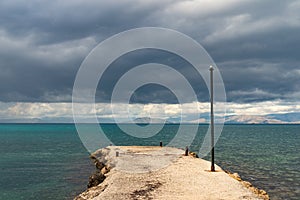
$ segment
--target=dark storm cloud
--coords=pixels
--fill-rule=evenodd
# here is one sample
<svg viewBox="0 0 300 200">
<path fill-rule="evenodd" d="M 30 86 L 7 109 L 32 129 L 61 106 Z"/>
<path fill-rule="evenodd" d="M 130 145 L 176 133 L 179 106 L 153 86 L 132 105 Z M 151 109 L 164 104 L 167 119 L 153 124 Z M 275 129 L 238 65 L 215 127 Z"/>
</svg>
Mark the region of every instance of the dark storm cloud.
<svg viewBox="0 0 300 200">
<path fill-rule="evenodd" d="M 297 93 L 297 89 L 300 85 L 300 80 L 299 73 L 297 67 L 298 63 L 290 62 L 284 62 L 264 63 L 260 61 L 256 61 L 250 60 L 251 61 L 230 62 L 224 63 L 220 63 L 223 69 L 222 72 L 223 78 L 227 88 L 231 88 L 227 90 L 227 97 L 229 101 L 241 102 L 262 101 L 266 100 L 285 99 L 294 101 L 299 99 L 294 97 L 294 93 Z"/>
<path fill-rule="evenodd" d="M 170 73 L 164 74 L 159 74 L 163 72 L 153 72 L 154 76 L 163 76 L 163 80 L 167 82 L 169 87 L 173 87 L 179 89 L 179 95 L 185 96 L 185 102 L 180 102 L 183 103 L 192 102 L 193 100 L 191 96 L 182 88 L 182 81 L 187 80 L 195 92 L 199 101 L 208 101 L 209 93 L 208 95 L 208 90 L 202 77 L 190 63 L 184 59 L 172 53 L 165 51 L 154 49 L 144 49 L 130 52 L 120 57 L 111 64 L 107 69 L 100 80 L 98 88 L 99 89 L 97 97 L 97 101 L 104 101 L 109 102 L 111 99 L 112 93 L 118 80 L 127 72 L 137 66 L 147 63 L 157 63 L 170 66 L 184 76 L 185 80 L 179 80 L 174 77 L 170 76 Z M 163 102 L 172 103 L 178 103 L 178 100 L 172 91 L 165 87 L 159 86 L 156 84 L 148 84 L 134 92 L 131 101 L 137 103 L 165 103 Z M 138 75 L 140 76 L 135 78 L 145 80 L 150 75 L 146 73 Z"/>
<path fill-rule="evenodd" d="M 196 1 L 103 1 L 16 1 L 2 0 L 0 6 L 0 101 L 26 101 L 35 102 L 70 101 L 74 79 L 81 62 L 93 47 L 106 38 L 121 31 L 136 27 L 147 26 L 160 26 L 175 29 L 189 35 L 201 43 L 216 62 L 223 76 L 229 101 L 243 102 L 272 100 L 277 99 L 296 100 L 300 84 L 300 56 L 300 26 L 299 1 L 222 1 L 218 2 Z M 167 64 L 185 73 L 193 85 L 201 85 L 196 92 L 200 101 L 207 101 L 207 89 L 203 83 L 198 83 L 190 66 L 171 56 L 155 54 L 155 58 L 150 55 L 134 56 L 117 61 L 115 66 L 135 65 L 154 61 Z M 170 92 L 162 87 L 148 86 L 138 90 L 132 100 L 143 103 L 149 102 L 176 102 Z M 120 77 L 121 70 L 113 66 L 104 79 L 107 85 L 97 92 L 98 101 L 108 101 L 115 77 Z"/>
<path fill-rule="evenodd" d="M 101 40 L 105 39 L 109 35 L 114 34 L 127 29 L 142 25 L 146 19 L 148 14 L 153 12 L 154 10 L 163 8 L 169 1 L 157 3 L 145 3 L 128 0 L 120 1 L 103 1 L 93 0 L 89 1 L 79 0 L 74 1 L 70 0 L 62 1 L 41 1 L 37 0 L 25 1 L 15 1 L 5 0 L 0 2 L 0 17 L 1 27 L 11 34 L 22 37 L 32 34 L 37 38 L 32 42 L 45 43 L 55 43 L 70 40 L 79 39 L 92 36 L 97 37 Z"/>
</svg>

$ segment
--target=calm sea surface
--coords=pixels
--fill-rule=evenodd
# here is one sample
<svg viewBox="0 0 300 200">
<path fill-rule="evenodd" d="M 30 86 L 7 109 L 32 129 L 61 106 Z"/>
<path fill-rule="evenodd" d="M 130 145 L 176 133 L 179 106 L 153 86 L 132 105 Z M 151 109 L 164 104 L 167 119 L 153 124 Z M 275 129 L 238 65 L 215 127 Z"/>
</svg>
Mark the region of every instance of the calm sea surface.
<svg viewBox="0 0 300 200">
<path fill-rule="evenodd" d="M 88 177 L 94 169 L 89 159 L 89 154 L 81 143 L 73 124 L 0 124 L 0 200 L 31 199 L 70 199 L 86 189 Z M 300 199 L 300 125 L 225 125 L 221 136 L 215 148 L 216 163 L 224 169 L 234 172 L 238 172 L 244 180 L 248 180 L 254 185 L 267 191 L 272 199 Z M 179 125 L 167 125 L 155 136 L 145 139 L 134 138 L 125 134 L 114 124 L 101 125 L 109 139 L 117 145 L 157 145 L 160 140 L 168 142 L 174 137 Z M 198 133 L 190 149 L 198 152 L 201 141 L 207 130 L 208 125 L 200 125 Z"/>
</svg>

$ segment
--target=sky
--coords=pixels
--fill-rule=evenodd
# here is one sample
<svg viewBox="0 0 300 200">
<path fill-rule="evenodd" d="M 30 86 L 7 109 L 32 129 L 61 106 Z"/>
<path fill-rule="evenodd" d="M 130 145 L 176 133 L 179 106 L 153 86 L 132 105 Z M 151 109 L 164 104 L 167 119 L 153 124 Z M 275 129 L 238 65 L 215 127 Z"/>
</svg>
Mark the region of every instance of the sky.
<svg viewBox="0 0 300 200">
<path fill-rule="evenodd" d="M 193 38 L 203 46 L 215 62 L 218 67 L 223 78 L 227 97 L 227 115 L 261 115 L 279 113 L 300 112 L 300 12 L 300 1 L 262 0 L 230 0 L 226 1 L 192 0 L 124 0 L 120 1 L 86 0 L 43 1 L 39 0 L 1 0 L 0 7 L 0 119 L 72 117 L 72 91 L 77 71 L 85 58 L 96 45 L 114 34 L 134 28 L 143 27 L 163 27 L 179 31 Z M 138 51 L 117 59 L 104 78 L 104 87 L 98 87 L 96 113 L 101 118 L 114 117 L 109 113 L 109 100 L 114 82 L 121 72 L 120 66 L 133 66 L 154 60 L 171 66 L 175 66 L 188 74 L 189 66 L 184 61 L 169 53 L 151 50 Z M 133 116 L 178 117 L 182 112 L 174 95 L 168 89 L 154 85 L 140 88 L 132 99 L 131 112 Z M 209 95 L 205 85 L 201 85 L 196 91 L 199 102 L 191 102 L 187 99 L 184 112 L 186 119 L 193 121 L 193 107 L 197 104 L 203 113 L 209 112 Z M 116 117 L 121 116 L 128 111 L 128 104 L 119 102 Z M 82 108 L 83 116 L 88 116 L 92 111 L 86 109 L 83 103 Z M 191 74 L 190 80 L 199 80 Z"/>
</svg>

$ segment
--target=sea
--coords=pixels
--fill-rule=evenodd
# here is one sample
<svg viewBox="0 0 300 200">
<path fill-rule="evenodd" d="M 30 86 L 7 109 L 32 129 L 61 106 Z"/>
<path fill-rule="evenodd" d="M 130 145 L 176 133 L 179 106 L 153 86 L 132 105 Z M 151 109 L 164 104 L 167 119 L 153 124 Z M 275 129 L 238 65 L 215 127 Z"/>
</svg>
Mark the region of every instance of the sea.
<svg viewBox="0 0 300 200">
<path fill-rule="evenodd" d="M 48 199 L 55 200 L 72 199 L 87 188 L 88 178 L 95 169 L 89 157 L 89 153 L 85 148 L 81 141 L 74 124 L 0 124 L 0 200 L 37 199 Z M 300 125 L 225 125 L 221 135 L 215 147 L 215 163 L 224 169 L 232 172 L 236 172 L 245 180 L 250 182 L 255 186 L 268 192 L 272 200 L 300 199 Z M 161 140 L 174 137 L 178 129 L 179 124 L 172 124 L 164 125 L 162 130 L 156 136 L 142 139 L 127 135 L 115 124 L 100 124 L 109 139 L 113 140 L 115 145 L 158 145 Z M 199 151 L 201 140 L 209 126 L 204 124 L 198 126 L 198 133 L 190 147 L 191 151 Z M 210 160 L 209 155 L 203 158 Z M 189 124 L 185 125 L 188 131 Z"/>
</svg>

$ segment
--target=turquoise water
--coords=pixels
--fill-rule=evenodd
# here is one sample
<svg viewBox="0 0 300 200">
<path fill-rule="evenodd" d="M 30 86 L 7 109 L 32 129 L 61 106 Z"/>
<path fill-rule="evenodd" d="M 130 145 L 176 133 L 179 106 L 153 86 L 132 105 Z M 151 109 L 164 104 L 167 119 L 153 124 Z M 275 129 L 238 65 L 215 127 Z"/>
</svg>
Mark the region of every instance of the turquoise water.
<svg viewBox="0 0 300 200">
<path fill-rule="evenodd" d="M 300 199 L 300 130 L 300 125 L 243 125 L 241 126 L 225 126 L 224 132 L 222 134 L 216 148 L 216 163 L 224 168 L 234 172 L 238 172 L 244 180 L 248 180 L 254 185 L 266 190 L 269 194 L 272 200 L 283 199 Z"/>
<path fill-rule="evenodd" d="M 74 125 L 0 125 L 0 188 L 0 200 L 31 199 L 70 199 L 80 192 L 84 190 L 87 183 L 88 177 L 93 169 L 92 165 L 89 160 L 89 155 L 81 144 L 76 132 Z"/>
<path fill-rule="evenodd" d="M 94 169 L 89 159 L 88 153 L 81 143 L 73 124 L 1 124 L 0 129 L 0 199 L 6 200 L 15 199 L 71 199 L 77 194 L 86 189 L 88 177 Z M 300 132 L 300 125 L 225 125 L 223 132 L 215 148 L 216 156 L 216 163 L 223 168 L 240 174 L 244 180 L 248 180 L 256 186 L 266 190 L 273 199 L 300 199 L 300 160 L 299 156 Z M 101 125 L 108 137 L 117 145 L 157 145 L 161 139 L 165 144 L 175 136 L 179 125 L 166 125 L 160 133 L 153 137 L 145 139 L 133 138 L 121 132 L 116 125 Z M 191 146 L 192 151 L 197 151 L 207 129 L 208 125 L 200 125 L 197 136 Z"/>
</svg>

